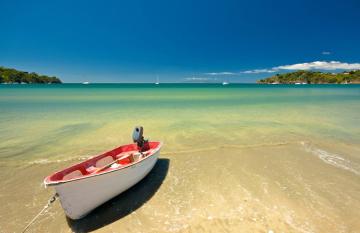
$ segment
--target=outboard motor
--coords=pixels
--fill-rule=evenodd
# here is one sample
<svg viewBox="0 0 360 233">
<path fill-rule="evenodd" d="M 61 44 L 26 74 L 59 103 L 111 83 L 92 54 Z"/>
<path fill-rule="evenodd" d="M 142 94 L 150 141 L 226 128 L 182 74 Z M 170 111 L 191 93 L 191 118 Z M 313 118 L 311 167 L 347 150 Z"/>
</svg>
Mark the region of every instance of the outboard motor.
<svg viewBox="0 0 360 233">
<path fill-rule="evenodd" d="M 135 144 L 136 142 L 140 152 L 145 151 L 149 149 L 148 140 L 145 140 L 143 136 L 143 127 L 141 126 L 136 126 L 133 132 L 132 139 L 133 137 L 133 141 Z"/>
</svg>

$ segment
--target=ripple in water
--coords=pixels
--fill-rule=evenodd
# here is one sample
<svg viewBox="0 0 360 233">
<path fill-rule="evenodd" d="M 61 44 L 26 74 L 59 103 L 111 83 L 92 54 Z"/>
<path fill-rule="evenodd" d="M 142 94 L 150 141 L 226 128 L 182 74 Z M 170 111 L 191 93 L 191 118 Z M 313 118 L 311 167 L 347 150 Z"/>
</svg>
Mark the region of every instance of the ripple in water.
<svg viewBox="0 0 360 233">
<path fill-rule="evenodd" d="M 306 151 L 311 153 L 316 156 L 324 162 L 335 167 L 343 169 L 351 172 L 357 175 L 360 175 L 360 166 L 349 160 L 344 158 L 344 157 L 335 153 L 331 153 L 322 149 L 316 147 L 308 143 L 302 142 L 301 141 L 301 145 L 304 146 L 304 147 Z"/>
</svg>

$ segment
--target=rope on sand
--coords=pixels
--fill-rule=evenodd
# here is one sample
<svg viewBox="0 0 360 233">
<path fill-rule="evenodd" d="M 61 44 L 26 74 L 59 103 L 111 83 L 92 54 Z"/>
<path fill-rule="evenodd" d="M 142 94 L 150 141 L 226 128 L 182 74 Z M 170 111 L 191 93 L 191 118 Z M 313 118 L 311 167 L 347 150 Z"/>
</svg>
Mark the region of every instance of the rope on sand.
<svg viewBox="0 0 360 233">
<path fill-rule="evenodd" d="M 48 201 L 47 203 L 39 213 L 33 218 L 23 230 L 22 233 L 26 232 L 27 230 L 36 220 L 46 209 L 50 207 L 53 202 L 55 202 L 58 196 L 58 195 L 56 192 Z"/>
</svg>

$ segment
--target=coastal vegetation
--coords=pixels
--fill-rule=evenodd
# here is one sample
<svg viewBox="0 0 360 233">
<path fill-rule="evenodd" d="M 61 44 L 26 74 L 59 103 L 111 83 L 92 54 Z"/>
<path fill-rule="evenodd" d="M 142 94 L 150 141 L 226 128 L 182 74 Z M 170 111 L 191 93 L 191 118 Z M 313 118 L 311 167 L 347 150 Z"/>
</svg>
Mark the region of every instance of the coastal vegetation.
<svg viewBox="0 0 360 233">
<path fill-rule="evenodd" d="M 360 70 L 356 70 L 347 72 L 337 73 L 328 73 L 309 71 L 299 70 L 299 71 L 281 74 L 277 74 L 271 77 L 263 79 L 257 81 L 257 83 L 264 84 L 300 84 L 298 83 L 305 84 L 337 84 L 360 83 Z"/>
<path fill-rule="evenodd" d="M 2 67 L 0 65 L 0 83 L 23 83 L 28 84 L 32 83 L 41 84 L 58 83 L 62 83 L 62 82 L 59 78 L 52 76 L 52 77 L 44 75 L 40 75 L 34 72 L 29 73 L 24 71 L 19 71 L 15 69 Z"/>
</svg>

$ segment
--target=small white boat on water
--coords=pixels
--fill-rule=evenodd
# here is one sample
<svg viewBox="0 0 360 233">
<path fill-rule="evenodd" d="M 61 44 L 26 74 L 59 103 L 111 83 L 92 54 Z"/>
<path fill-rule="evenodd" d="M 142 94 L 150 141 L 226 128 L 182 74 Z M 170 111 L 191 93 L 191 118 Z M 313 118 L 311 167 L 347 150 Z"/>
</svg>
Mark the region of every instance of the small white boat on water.
<svg viewBox="0 0 360 233">
<path fill-rule="evenodd" d="M 156 80 L 155 85 L 159 85 L 160 84 L 159 80 L 159 76 L 158 75 Z"/>
<path fill-rule="evenodd" d="M 134 144 L 124 145 L 57 172 L 45 178 L 44 183 L 47 186 L 53 186 L 58 194 L 61 204 L 67 216 L 72 219 L 79 219 L 91 212 L 95 208 L 128 189 L 140 181 L 151 171 L 155 164 L 159 155 L 162 144 L 161 142 L 151 142 L 145 141 L 142 135 L 143 130 L 142 127 L 136 127 L 133 134 Z"/>
<path fill-rule="evenodd" d="M 81 84 L 87 85 L 91 83 L 87 81 L 86 81 Z"/>
<path fill-rule="evenodd" d="M 228 85 L 229 83 L 225 81 L 221 83 L 223 84 L 221 85 Z"/>
</svg>

